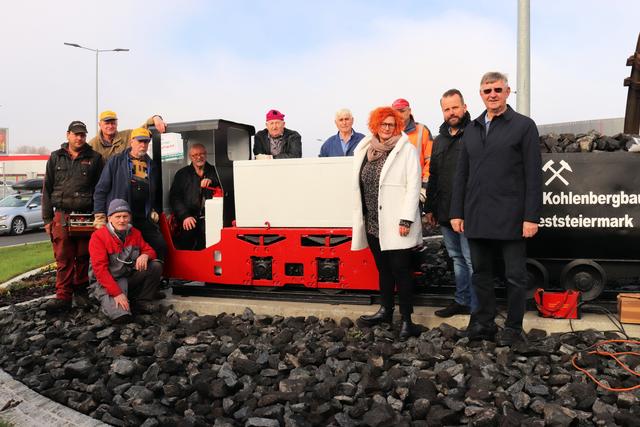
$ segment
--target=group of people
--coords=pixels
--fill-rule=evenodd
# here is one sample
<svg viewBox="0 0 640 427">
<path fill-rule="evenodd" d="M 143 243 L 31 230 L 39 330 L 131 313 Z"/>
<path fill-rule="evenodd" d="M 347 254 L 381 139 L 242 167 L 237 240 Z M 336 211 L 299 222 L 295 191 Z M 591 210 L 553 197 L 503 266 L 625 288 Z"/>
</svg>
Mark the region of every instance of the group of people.
<svg viewBox="0 0 640 427">
<path fill-rule="evenodd" d="M 400 98 L 371 112 L 368 123 L 369 137 L 353 130 L 353 114 L 347 109 L 336 111 L 335 122 L 338 132 L 323 143 L 319 156 L 354 156 L 352 189 L 354 197 L 352 250 L 371 249 L 379 274 L 381 308 L 374 314 L 360 317 L 360 322 L 370 326 L 393 320 L 395 291 L 399 293 L 400 339 L 419 335 L 421 329 L 413 323 L 411 252 L 421 244 L 422 224 L 440 225 L 449 256 L 453 259 L 456 290 L 453 304 L 435 312 L 440 317 L 471 313 L 467 332 L 469 339 L 495 339 L 497 334 L 493 268 L 497 259 L 503 260 L 508 284 L 507 320 L 497 340 L 505 346 L 524 339 L 522 324 L 525 308 L 526 270 L 525 239 L 535 236 L 542 204 L 541 185 L 541 164 L 536 123 L 512 110 L 507 101 L 510 91 L 506 75 L 492 71 L 482 76 L 479 93 L 487 109 L 472 121 L 460 90 L 447 90 L 439 100 L 444 120 L 434 141 L 427 126 L 415 121 L 408 100 Z M 167 247 L 157 223 L 161 209 L 159 198 L 159 170 L 147 153 L 151 139 L 150 125 L 163 134 L 167 127 L 161 116 L 153 115 L 140 128 L 117 132 L 117 116 L 112 110 L 101 113 L 98 134 L 87 144 L 87 127 L 79 120 L 69 124 L 66 142 L 49 157 L 43 191 L 43 216 L 57 262 L 56 297 L 47 304 L 48 312 L 70 308 L 73 300 L 79 305 L 87 305 L 89 294 L 100 301 L 103 313 L 115 321 L 127 321 L 133 311 L 148 312 L 154 309 Z M 199 250 L 205 247 L 204 203 L 221 186 L 214 166 L 207 162 L 206 147 L 194 143 L 189 149 L 191 164 L 176 172 L 168 197 L 178 228 L 174 241 L 177 248 Z M 302 156 L 301 134 L 285 127 L 284 114 L 273 108 L 266 113 L 266 128 L 255 135 L 253 151 L 256 158 L 296 158 Z M 96 231 L 91 236 L 70 234 L 68 226 L 70 212 L 93 212 Z"/>
<path fill-rule="evenodd" d="M 88 306 L 91 297 L 99 301 L 103 313 L 115 322 L 129 322 L 132 312 L 149 313 L 158 309 L 154 301 L 162 296 L 159 291 L 167 245 L 158 227 L 159 215 L 162 208 L 159 197 L 160 183 L 159 169 L 148 154 L 151 139 L 150 125 L 163 134 L 167 126 L 161 116 L 153 115 L 140 128 L 117 131 L 118 117 L 114 111 L 105 111 L 100 114 L 98 135 L 87 143 L 87 127 L 82 121 L 74 121 L 68 126 L 65 143 L 51 155 L 47 163 L 43 189 L 43 202 L 42 207 L 45 230 L 51 239 L 57 266 L 55 298 L 46 303 L 46 311 L 53 312 L 70 309 L 74 300 L 77 306 Z M 204 230 L 204 200 L 211 197 L 220 184 L 214 167 L 208 163 L 206 149 L 202 144 L 192 144 L 189 153 L 192 163 L 176 173 L 170 192 L 170 203 L 175 216 L 179 220 L 181 232 L 176 234 L 175 245 L 181 249 L 201 249 L 205 247 Z M 72 213 L 93 213 L 95 231 L 89 235 L 70 227 Z"/>
<path fill-rule="evenodd" d="M 398 292 L 401 318 L 400 339 L 419 335 L 421 329 L 411 321 L 412 303 L 411 251 L 421 243 L 421 205 L 425 223 L 440 224 L 447 250 L 453 260 L 456 289 L 454 303 L 435 313 L 443 318 L 458 314 L 471 314 L 466 333 L 470 340 L 496 340 L 499 345 L 510 345 L 527 340 L 522 327 L 526 304 L 526 240 L 537 233 L 542 203 L 542 173 L 537 128 L 533 120 L 514 111 L 507 103 L 510 90 L 507 77 L 503 73 L 489 72 L 482 76 L 479 93 L 487 109 L 472 121 L 459 89 L 445 91 L 440 100 L 444 121 L 433 144 L 425 153 L 406 133 L 407 123 L 416 130 L 420 127 L 398 107 L 409 106 L 405 100 L 398 100 L 390 107 L 378 107 L 369 117 L 370 136 L 363 138 L 354 151 L 354 172 L 353 176 L 354 204 L 352 250 L 370 248 L 378 268 L 381 305 L 376 314 L 360 316 L 359 322 L 370 326 L 393 321 L 394 293 Z M 504 262 L 504 277 L 507 283 L 507 314 L 504 328 L 499 333 L 495 322 L 496 310 L 494 265 L 499 261 Z M 421 182 L 427 188 L 424 204 L 420 203 Z M 428 174 L 424 171 L 425 159 L 429 159 Z"/>
<path fill-rule="evenodd" d="M 42 207 L 45 230 L 51 239 L 57 266 L 56 283 L 56 297 L 46 303 L 46 310 L 52 312 L 69 309 L 74 301 L 80 306 L 88 305 L 90 296 L 100 301 L 103 313 L 115 321 L 127 321 L 133 311 L 149 312 L 154 310 L 153 300 L 157 297 L 166 245 L 157 225 L 160 207 L 155 196 L 158 183 L 158 173 L 147 153 L 151 137 L 149 127 L 153 125 L 162 133 L 167 127 L 161 116 L 153 115 L 140 128 L 121 131 L 117 129 L 118 117 L 112 110 L 100 113 L 98 134 L 87 144 L 87 127 L 82 121 L 74 121 L 68 126 L 65 143 L 51 155 L 47 163 L 43 189 L 43 202 Z M 90 236 L 69 227 L 71 213 L 93 213 L 95 230 Z"/>
</svg>

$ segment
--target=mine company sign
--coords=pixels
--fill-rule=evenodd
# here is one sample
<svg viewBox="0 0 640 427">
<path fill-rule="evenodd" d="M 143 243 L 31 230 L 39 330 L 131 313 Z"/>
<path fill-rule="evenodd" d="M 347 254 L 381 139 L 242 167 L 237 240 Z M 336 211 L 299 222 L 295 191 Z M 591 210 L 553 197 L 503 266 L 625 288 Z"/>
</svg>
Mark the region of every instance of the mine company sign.
<svg viewBox="0 0 640 427">
<path fill-rule="evenodd" d="M 572 153 L 542 154 L 543 184 L 543 207 L 540 222 L 540 234 L 530 242 L 529 246 L 549 256 L 556 252 L 567 257 L 567 252 L 571 252 L 575 258 L 586 257 L 587 251 L 590 259 L 599 256 L 606 258 L 617 257 L 623 259 L 629 256 L 629 251 L 633 251 L 633 242 L 640 240 L 640 175 L 637 171 L 640 167 L 640 154 L 624 152 L 602 153 Z"/>
</svg>

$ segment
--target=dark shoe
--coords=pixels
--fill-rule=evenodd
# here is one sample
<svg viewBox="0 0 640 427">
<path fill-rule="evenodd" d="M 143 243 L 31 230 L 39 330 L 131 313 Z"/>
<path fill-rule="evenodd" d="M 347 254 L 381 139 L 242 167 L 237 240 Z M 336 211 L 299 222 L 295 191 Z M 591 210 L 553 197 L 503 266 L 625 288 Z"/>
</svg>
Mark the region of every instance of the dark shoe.
<svg viewBox="0 0 640 427">
<path fill-rule="evenodd" d="M 153 297 L 154 300 L 161 300 L 166 298 L 165 292 L 157 291 Z"/>
<path fill-rule="evenodd" d="M 462 314 L 470 314 L 470 310 L 469 306 L 462 305 L 454 301 L 448 306 L 442 309 L 435 311 L 435 315 L 439 317 L 446 318 L 451 317 L 455 315 Z"/>
<path fill-rule="evenodd" d="M 388 309 L 382 305 L 375 314 L 371 315 L 363 315 L 359 317 L 359 322 L 366 326 L 373 326 L 378 325 L 382 323 L 391 323 L 393 316 L 393 309 Z"/>
<path fill-rule="evenodd" d="M 474 341 L 483 340 L 494 341 L 497 332 L 497 328 L 495 324 L 491 326 L 484 326 L 478 323 L 471 323 L 467 329 L 467 336 L 469 339 L 469 341 Z"/>
<path fill-rule="evenodd" d="M 76 307 L 82 308 L 91 306 L 92 302 L 90 297 L 86 285 L 81 287 L 77 287 L 74 291 L 73 296 L 73 301 Z"/>
<path fill-rule="evenodd" d="M 136 313 L 143 314 L 152 314 L 159 311 L 159 304 L 149 301 L 134 301 L 131 306 L 131 310 Z"/>
<path fill-rule="evenodd" d="M 516 329 L 505 327 L 498 335 L 496 342 L 497 346 L 512 346 L 521 343 L 527 344 L 527 339 L 522 329 Z"/>
<path fill-rule="evenodd" d="M 406 320 L 402 320 L 401 329 L 399 335 L 400 340 L 403 341 L 411 337 L 419 337 L 422 332 L 422 328 L 418 325 L 414 324 L 410 319 Z"/>
<path fill-rule="evenodd" d="M 130 314 L 126 314 L 119 317 L 112 319 L 111 320 L 112 324 L 126 324 L 131 323 L 133 322 L 133 318 Z"/>
<path fill-rule="evenodd" d="M 62 311 L 67 311 L 71 309 L 72 305 L 72 300 L 66 300 L 55 298 L 46 302 L 43 306 L 47 313 L 56 313 Z"/>
</svg>

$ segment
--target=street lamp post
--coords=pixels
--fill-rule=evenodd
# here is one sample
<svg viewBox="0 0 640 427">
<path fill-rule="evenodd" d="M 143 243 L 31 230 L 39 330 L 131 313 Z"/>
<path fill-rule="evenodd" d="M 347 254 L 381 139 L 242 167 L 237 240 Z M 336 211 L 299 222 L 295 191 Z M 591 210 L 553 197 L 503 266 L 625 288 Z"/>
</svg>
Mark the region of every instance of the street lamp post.
<svg viewBox="0 0 640 427">
<path fill-rule="evenodd" d="M 73 43 L 64 42 L 64 45 L 83 49 L 95 52 L 96 69 L 95 76 L 96 83 L 95 86 L 96 93 L 95 98 L 96 122 L 96 135 L 98 132 L 98 121 L 99 123 L 98 114 L 98 86 L 98 70 L 99 52 L 127 52 L 130 50 L 125 48 L 105 49 L 98 49 L 90 48 Z"/>
</svg>

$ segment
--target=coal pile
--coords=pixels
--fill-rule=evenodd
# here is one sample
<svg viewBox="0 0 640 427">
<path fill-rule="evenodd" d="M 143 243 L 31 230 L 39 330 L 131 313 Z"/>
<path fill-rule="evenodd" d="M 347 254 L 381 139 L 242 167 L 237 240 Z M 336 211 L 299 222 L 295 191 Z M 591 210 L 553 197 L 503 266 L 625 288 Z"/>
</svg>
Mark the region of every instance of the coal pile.
<svg viewBox="0 0 640 427">
<path fill-rule="evenodd" d="M 630 135 L 621 133 L 614 136 L 605 136 L 593 130 L 585 134 L 578 134 L 568 133 L 556 134 L 552 133 L 540 136 L 540 149 L 542 153 L 564 153 L 597 152 L 632 151 L 640 151 L 640 137 L 637 135 Z"/>
<path fill-rule="evenodd" d="M 177 313 L 168 307 L 153 315 L 136 316 L 131 324 L 113 325 L 98 314 L 96 309 L 48 317 L 37 302 L 0 312 L 0 366 L 29 387 L 69 407 L 113 425 L 176 426 L 413 426 L 470 425 L 475 426 L 537 426 L 638 425 L 640 410 L 637 393 L 613 393 L 599 389 L 572 368 L 570 360 L 574 353 L 610 336 L 597 332 L 548 336 L 541 330 L 528 333 L 532 344 L 511 349 L 486 342 L 471 345 L 454 327 L 444 324 L 404 343 L 397 341 L 397 330 L 381 327 L 362 329 L 346 318 L 337 323 L 328 319 L 256 315 L 248 309 L 240 315 L 199 316 L 192 312 Z M 637 381 L 628 373 L 593 355 L 581 355 L 578 362 L 615 387 L 631 386 Z M 623 357 L 634 370 L 640 363 L 638 356 Z"/>
<path fill-rule="evenodd" d="M 453 262 L 448 255 L 444 242 L 441 236 L 436 236 L 435 233 L 439 233 L 439 227 L 433 233 L 430 238 L 424 239 L 422 249 L 414 254 L 414 270 L 421 272 L 420 276 L 415 279 L 418 286 L 417 292 L 429 287 L 432 292 L 434 288 L 455 286 L 455 279 L 453 269 Z"/>
</svg>

